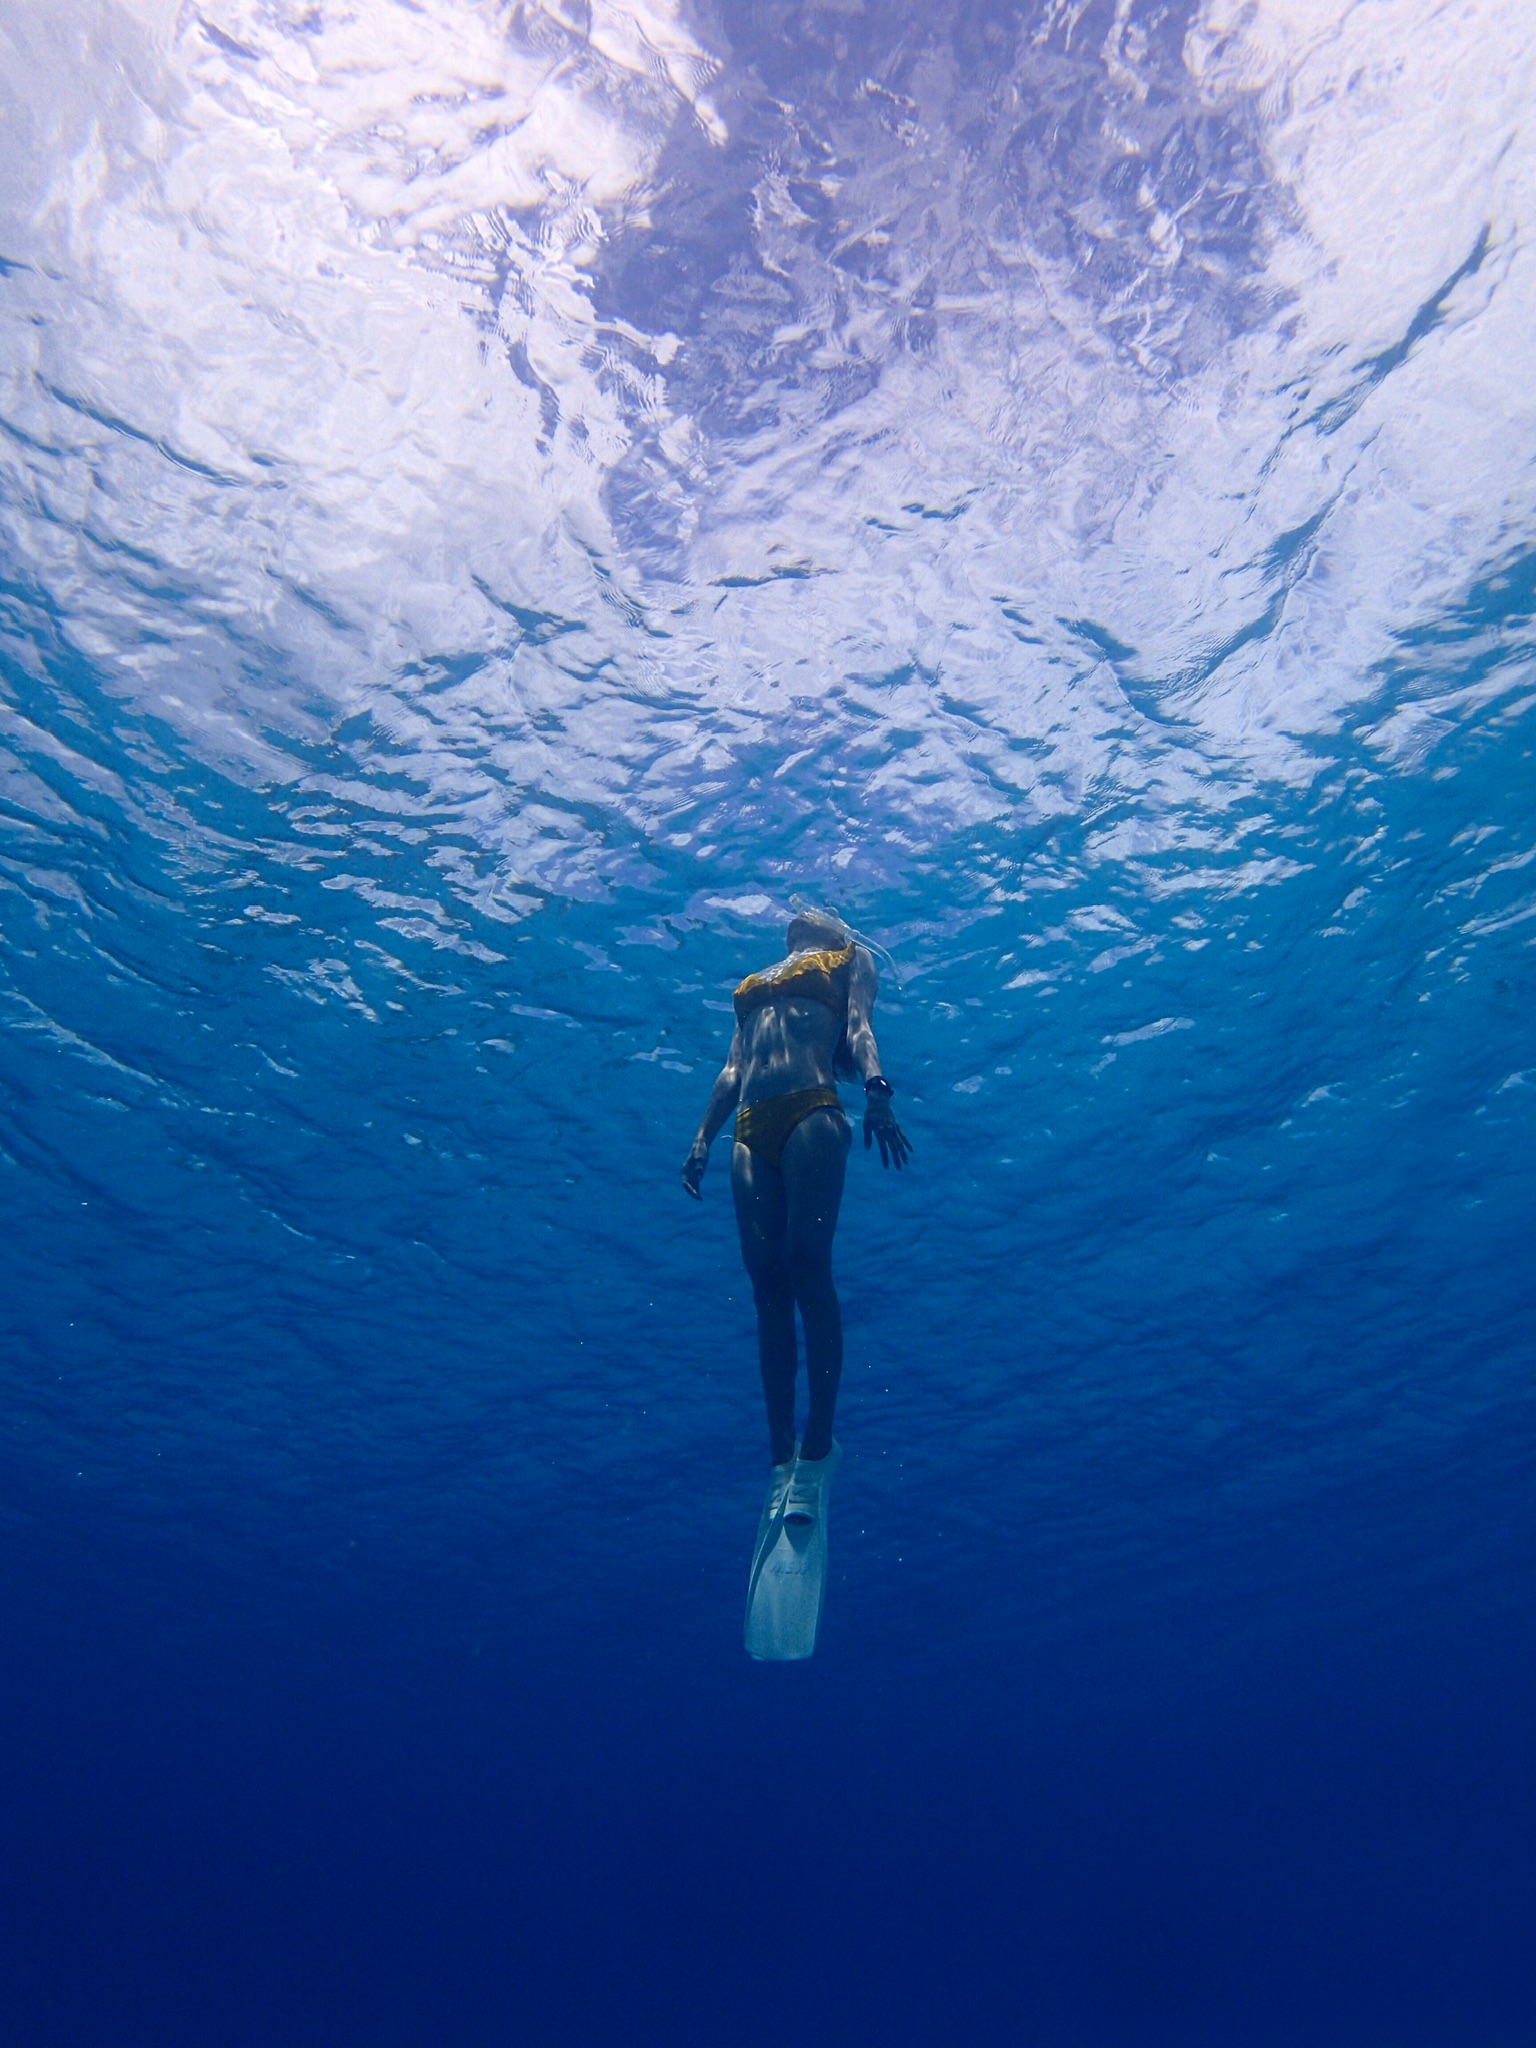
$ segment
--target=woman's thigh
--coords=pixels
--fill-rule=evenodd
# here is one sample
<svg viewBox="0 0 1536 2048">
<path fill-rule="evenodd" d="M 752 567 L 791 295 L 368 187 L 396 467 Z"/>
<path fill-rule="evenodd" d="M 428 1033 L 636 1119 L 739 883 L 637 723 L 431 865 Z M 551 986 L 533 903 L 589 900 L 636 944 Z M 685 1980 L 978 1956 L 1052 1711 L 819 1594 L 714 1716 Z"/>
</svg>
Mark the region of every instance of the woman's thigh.
<svg viewBox="0 0 1536 2048">
<path fill-rule="evenodd" d="M 784 1176 L 739 1141 L 733 1147 L 731 1169 L 732 1190 L 743 1262 L 754 1285 L 770 1284 L 787 1279 L 788 1259 L 786 1236 L 786 1193 Z"/>
<path fill-rule="evenodd" d="M 832 1243 L 837 1224 L 851 1139 L 849 1126 L 842 1113 L 822 1108 L 804 1119 L 787 1139 L 780 1164 L 785 1203 L 785 1239 L 791 1264 L 803 1268 L 830 1262 Z"/>
</svg>

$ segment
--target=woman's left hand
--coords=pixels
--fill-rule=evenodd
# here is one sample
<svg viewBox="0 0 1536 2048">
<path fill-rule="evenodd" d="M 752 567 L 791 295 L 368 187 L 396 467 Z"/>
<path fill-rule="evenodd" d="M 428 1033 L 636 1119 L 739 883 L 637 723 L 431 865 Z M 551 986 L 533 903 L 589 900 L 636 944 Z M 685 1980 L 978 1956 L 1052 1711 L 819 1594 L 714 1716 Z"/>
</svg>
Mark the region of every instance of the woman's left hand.
<svg viewBox="0 0 1536 2048">
<path fill-rule="evenodd" d="M 889 1095 L 879 1092 L 867 1094 L 863 1128 L 865 1149 L 870 1149 L 872 1142 L 878 1142 L 883 1167 L 893 1164 L 900 1170 L 913 1149 L 896 1120 Z"/>
</svg>

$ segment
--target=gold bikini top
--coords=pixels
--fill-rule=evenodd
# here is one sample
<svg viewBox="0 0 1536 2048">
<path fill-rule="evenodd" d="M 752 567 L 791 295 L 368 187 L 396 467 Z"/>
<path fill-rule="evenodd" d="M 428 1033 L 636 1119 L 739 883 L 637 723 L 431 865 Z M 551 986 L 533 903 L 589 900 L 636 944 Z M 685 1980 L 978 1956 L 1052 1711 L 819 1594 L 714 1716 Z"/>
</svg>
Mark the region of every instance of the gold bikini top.
<svg viewBox="0 0 1536 2048">
<path fill-rule="evenodd" d="M 817 1000 L 842 1015 L 847 1005 L 847 972 L 856 951 L 852 942 L 844 948 L 806 954 L 778 968 L 746 977 L 734 990 L 733 1001 L 737 1022 L 742 1023 L 750 1013 L 784 995 Z"/>
</svg>

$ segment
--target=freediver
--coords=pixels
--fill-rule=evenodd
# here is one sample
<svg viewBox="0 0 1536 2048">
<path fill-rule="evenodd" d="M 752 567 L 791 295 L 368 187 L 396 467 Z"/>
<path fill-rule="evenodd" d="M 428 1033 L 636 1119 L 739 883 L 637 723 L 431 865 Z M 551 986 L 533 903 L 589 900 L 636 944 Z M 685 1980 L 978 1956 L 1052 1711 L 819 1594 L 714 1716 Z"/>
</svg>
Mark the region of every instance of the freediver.
<svg viewBox="0 0 1536 2048">
<path fill-rule="evenodd" d="M 736 1030 L 682 1170 L 683 1186 L 698 1200 L 712 1140 L 735 1110 L 731 1178 L 742 1256 L 754 1293 L 761 1374 L 774 1472 L 769 1511 L 794 1524 L 819 1520 L 823 1489 L 836 1463 L 833 1426 L 843 1355 L 842 1323 L 831 1258 L 852 1134 L 834 1083 L 839 1075 L 864 1082 L 864 1147 L 877 1143 L 883 1167 L 903 1168 L 912 1148 L 897 1122 L 870 1020 L 878 978 L 872 953 L 831 913 L 800 909 L 787 926 L 787 958 L 743 980 L 734 991 Z M 802 1438 L 795 1442 L 796 1306 L 804 1329 L 809 1409 Z"/>
</svg>

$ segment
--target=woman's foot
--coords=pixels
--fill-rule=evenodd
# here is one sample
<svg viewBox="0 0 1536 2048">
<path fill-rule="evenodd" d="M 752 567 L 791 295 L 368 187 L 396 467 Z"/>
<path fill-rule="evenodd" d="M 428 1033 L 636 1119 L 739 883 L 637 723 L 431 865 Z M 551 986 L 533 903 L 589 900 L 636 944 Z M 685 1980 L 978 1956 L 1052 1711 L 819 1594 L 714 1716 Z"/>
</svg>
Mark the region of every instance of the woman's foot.
<svg viewBox="0 0 1536 2048">
<path fill-rule="evenodd" d="M 771 1473 L 767 1511 L 773 1517 L 781 1516 L 793 1479 L 797 1455 L 793 1450 L 786 1461 L 774 1462 Z"/>
<path fill-rule="evenodd" d="M 823 1485 L 835 1469 L 839 1455 L 838 1448 L 834 1442 L 824 1457 L 818 1459 L 798 1458 L 795 1464 L 783 1511 L 783 1520 L 802 1525 L 813 1524 L 823 1511 Z"/>
</svg>

